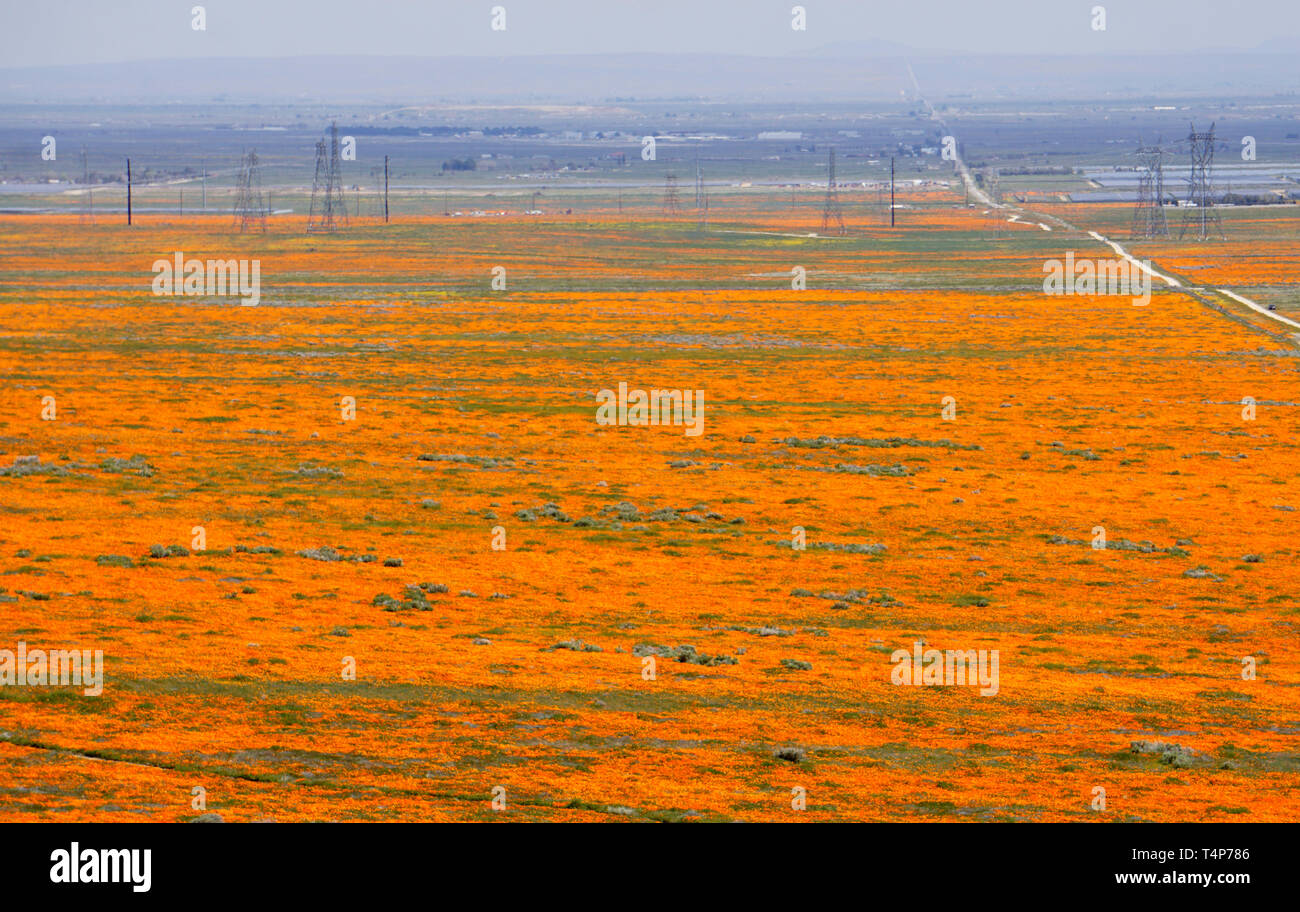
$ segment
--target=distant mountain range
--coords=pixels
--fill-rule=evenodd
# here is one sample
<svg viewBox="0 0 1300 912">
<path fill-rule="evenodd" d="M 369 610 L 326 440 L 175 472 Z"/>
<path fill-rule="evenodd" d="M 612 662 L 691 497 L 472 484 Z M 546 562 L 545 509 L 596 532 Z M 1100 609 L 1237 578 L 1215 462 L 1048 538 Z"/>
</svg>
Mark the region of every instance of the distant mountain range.
<svg viewBox="0 0 1300 912">
<path fill-rule="evenodd" d="M 969 51 L 960 51 L 932 48 L 920 48 L 884 39 L 834 41 L 808 51 L 797 52 L 796 56 L 841 57 L 954 57 L 972 56 Z M 1163 56 L 1176 55 L 1197 55 L 1210 54 L 1228 56 L 1263 54 L 1283 54 L 1294 55 L 1300 47 L 1300 37 L 1269 39 L 1250 49 L 1215 47 L 1189 48 L 1176 51 L 1157 51 L 1152 53 Z M 1096 56 L 1124 56 L 1124 54 L 1100 52 Z"/>
<path fill-rule="evenodd" d="M 833 43 L 806 54 L 778 57 L 695 54 L 548 55 L 499 57 L 317 56 L 290 58 L 216 58 L 160 59 L 126 63 L 0 68 L 0 103 L 165 103 L 170 102 L 454 104 L 563 104 L 692 99 L 734 102 L 800 103 L 909 100 L 913 92 L 906 65 L 911 62 L 923 90 L 932 101 L 955 98 L 972 100 L 1231 97 L 1296 92 L 1300 82 L 1300 57 L 1289 40 L 1273 39 L 1252 52 L 1200 52 L 1196 54 L 1065 56 L 1033 55 L 975 55 L 917 49 L 887 41 Z"/>
</svg>

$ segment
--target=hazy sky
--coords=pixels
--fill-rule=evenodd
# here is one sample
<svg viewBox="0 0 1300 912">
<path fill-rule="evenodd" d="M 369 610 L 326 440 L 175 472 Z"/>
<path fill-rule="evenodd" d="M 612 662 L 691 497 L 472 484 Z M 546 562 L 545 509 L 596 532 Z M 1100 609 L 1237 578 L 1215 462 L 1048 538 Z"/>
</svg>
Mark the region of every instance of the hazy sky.
<svg viewBox="0 0 1300 912">
<path fill-rule="evenodd" d="M 501 55 L 552 53 L 695 52 L 777 55 L 805 52 L 832 42 L 890 40 L 916 47 L 1006 53 L 1166 52 L 1207 47 L 1248 50 L 1267 40 L 1300 36 L 1300 0 L 887 0 L 805 0 L 807 31 L 791 29 L 792 0 L 333 0 L 206 0 L 206 32 L 191 29 L 193 0 L 0 0 L 0 67 L 203 56 L 271 57 L 313 54 Z M 1106 31 L 1091 28 L 1093 6 L 1106 7 Z M 494 6 L 506 8 L 506 31 L 491 30 Z"/>
</svg>

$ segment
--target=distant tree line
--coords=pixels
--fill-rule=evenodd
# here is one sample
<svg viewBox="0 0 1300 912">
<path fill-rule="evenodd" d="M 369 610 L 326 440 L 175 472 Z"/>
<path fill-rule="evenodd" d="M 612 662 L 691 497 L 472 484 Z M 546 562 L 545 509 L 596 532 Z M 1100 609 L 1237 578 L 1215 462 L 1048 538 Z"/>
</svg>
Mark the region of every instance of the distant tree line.
<svg viewBox="0 0 1300 912">
<path fill-rule="evenodd" d="M 1060 175 L 1068 175 L 1073 173 L 1075 169 L 1067 166 L 1043 166 L 1041 167 L 999 168 L 1000 175 L 1005 176 Z"/>
<path fill-rule="evenodd" d="M 539 126 L 512 126 L 484 127 L 479 130 L 471 127 L 433 126 L 395 126 L 389 127 L 370 125 L 357 125 L 339 129 L 343 135 L 394 136 L 416 136 L 424 134 L 438 136 L 450 136 L 464 134 L 471 132 L 480 132 L 485 136 L 499 137 L 504 136 L 536 136 L 543 132 Z"/>
<path fill-rule="evenodd" d="M 1229 192 L 1223 194 L 1220 198 L 1221 204 L 1242 206 L 1255 205 L 1264 205 L 1276 203 L 1280 201 L 1279 197 L 1273 194 L 1249 194 Z"/>
</svg>

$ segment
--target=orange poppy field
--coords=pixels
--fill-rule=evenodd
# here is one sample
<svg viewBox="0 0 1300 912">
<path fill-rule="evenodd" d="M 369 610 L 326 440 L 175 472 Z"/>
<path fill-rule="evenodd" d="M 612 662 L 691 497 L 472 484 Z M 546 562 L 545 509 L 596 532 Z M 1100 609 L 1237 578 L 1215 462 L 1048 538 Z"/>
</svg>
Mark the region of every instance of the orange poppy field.
<svg viewBox="0 0 1300 912">
<path fill-rule="evenodd" d="M 1114 255 L 1086 232 L 1124 223 L 1131 207 L 1043 205 L 1047 225 L 989 222 L 956 193 L 913 193 L 897 227 L 851 220 L 847 236 L 821 236 L 818 209 L 792 214 L 758 193 L 719 195 L 707 225 L 603 204 L 546 217 L 361 219 L 335 234 L 306 234 L 303 216 L 273 216 L 265 233 L 235 234 L 228 220 L 158 216 L 86 226 L 73 215 L 0 215 L 0 611 L 3 648 L 103 650 L 102 694 L 74 686 L 0 687 L 0 805 L 7 820 L 186 821 L 720 820 L 1279 821 L 1300 818 L 1300 660 L 1297 330 L 1219 294 L 1226 287 L 1295 316 L 1300 208 L 1272 206 L 1227 222 L 1228 242 L 1140 242 L 1129 249 L 1183 284 L 1154 283 L 1148 307 L 1121 295 L 1044 295 L 1045 260 Z M 257 307 L 228 295 L 154 295 L 154 261 L 184 257 L 258 259 L 262 286 Z M 997 651 L 997 687 L 896 685 L 894 654 L 927 649 Z M 619 388 L 695 392 L 702 429 L 598 423 L 598 393 Z"/>
</svg>

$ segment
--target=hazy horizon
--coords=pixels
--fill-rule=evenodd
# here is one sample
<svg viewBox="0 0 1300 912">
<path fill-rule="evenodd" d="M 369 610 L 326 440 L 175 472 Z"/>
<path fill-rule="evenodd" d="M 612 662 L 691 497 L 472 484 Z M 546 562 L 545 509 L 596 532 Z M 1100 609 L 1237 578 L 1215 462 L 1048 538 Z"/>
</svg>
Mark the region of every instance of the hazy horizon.
<svg viewBox="0 0 1300 912">
<path fill-rule="evenodd" d="M 4 0 L 0 12 L 11 40 L 0 59 L 0 69 L 204 58 L 289 58 L 309 56 L 494 57 L 651 53 L 794 57 L 822 52 L 838 44 L 899 45 L 924 53 L 1019 55 L 1165 54 L 1201 51 L 1248 52 L 1264 47 L 1284 53 L 1291 36 L 1300 36 L 1300 6 L 1280 0 L 1253 0 L 1228 10 L 1210 0 L 1115 0 L 1099 3 L 1106 8 L 1106 30 L 1092 28 L 1094 0 L 1044 3 L 1040 0 L 997 0 L 977 4 L 956 0 L 937 0 L 923 7 L 869 7 L 852 0 L 805 0 L 805 30 L 791 28 L 793 2 L 717 0 L 706 5 L 673 0 L 628 2 L 594 10 L 580 0 L 488 0 L 482 3 L 419 3 L 397 0 L 359 6 L 331 0 L 282 0 L 272 3 L 237 0 L 203 4 L 137 0 L 115 10 L 86 0 L 60 0 L 24 5 Z M 191 8 L 203 5 L 206 29 L 193 29 Z M 505 30 L 492 29 L 493 7 L 505 7 Z"/>
</svg>

